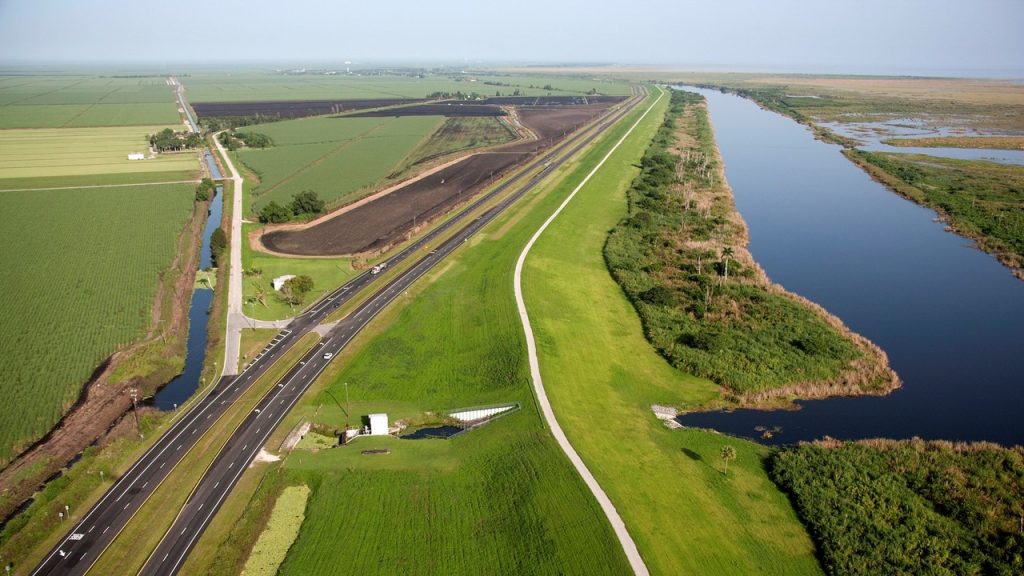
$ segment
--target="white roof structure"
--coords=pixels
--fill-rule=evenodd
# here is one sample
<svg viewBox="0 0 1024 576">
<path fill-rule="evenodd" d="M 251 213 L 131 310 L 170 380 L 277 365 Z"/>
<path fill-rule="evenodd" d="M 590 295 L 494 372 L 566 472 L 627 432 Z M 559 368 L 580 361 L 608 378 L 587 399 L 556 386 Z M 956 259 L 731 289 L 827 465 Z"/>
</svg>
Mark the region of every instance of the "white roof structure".
<svg viewBox="0 0 1024 576">
<path fill-rule="evenodd" d="M 377 413 L 375 414 L 369 414 L 368 416 L 370 423 L 370 435 L 389 435 L 388 420 L 387 413 Z"/>
<path fill-rule="evenodd" d="M 145 155 L 142 153 L 129 153 L 127 157 L 128 160 L 141 160 L 145 159 Z"/>
<path fill-rule="evenodd" d="M 277 277 L 272 280 L 272 286 L 275 291 L 280 291 L 284 284 L 289 280 L 296 277 L 290 274 L 288 275 L 284 275 Z"/>
</svg>

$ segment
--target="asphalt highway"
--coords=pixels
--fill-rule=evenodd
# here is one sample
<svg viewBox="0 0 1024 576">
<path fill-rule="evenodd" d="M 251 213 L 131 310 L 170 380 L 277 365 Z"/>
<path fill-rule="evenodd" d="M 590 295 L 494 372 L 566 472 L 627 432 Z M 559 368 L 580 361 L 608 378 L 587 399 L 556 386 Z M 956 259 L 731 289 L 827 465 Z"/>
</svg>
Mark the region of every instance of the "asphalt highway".
<svg viewBox="0 0 1024 576">
<path fill-rule="evenodd" d="M 453 217 L 386 261 L 391 269 L 427 246 L 434 248 L 413 264 L 392 277 L 372 295 L 350 312 L 267 393 L 234 433 L 195 488 L 173 524 L 141 570 L 140 574 L 175 574 L 235 484 L 283 418 L 329 363 L 324 353 L 338 354 L 373 318 L 408 287 L 577 152 L 641 102 L 647 93 L 642 91 L 605 115 L 594 124 L 555 146 L 475 202 L 459 216 Z M 238 399 L 295 342 L 322 322 L 327 316 L 377 280 L 377 275 L 365 272 L 329 294 L 291 322 L 239 375 L 222 377 L 215 387 L 185 412 L 125 474 L 121 476 L 36 568 L 33 574 L 84 575 L 158 485 L 218 417 Z M 468 215 L 514 186 L 519 187 L 471 221 L 465 222 Z M 460 224 L 462 228 L 443 241 L 438 239 Z"/>
</svg>

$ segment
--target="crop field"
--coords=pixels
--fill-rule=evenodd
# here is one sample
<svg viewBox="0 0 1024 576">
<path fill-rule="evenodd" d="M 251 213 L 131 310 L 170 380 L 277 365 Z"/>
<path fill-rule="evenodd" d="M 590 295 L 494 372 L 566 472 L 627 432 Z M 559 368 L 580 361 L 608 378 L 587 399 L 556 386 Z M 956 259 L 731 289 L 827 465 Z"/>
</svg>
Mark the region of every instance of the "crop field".
<svg viewBox="0 0 1024 576">
<path fill-rule="evenodd" d="M 264 237 L 266 246 L 278 252 L 306 255 L 326 255 L 349 254 L 380 249 L 398 240 L 416 224 L 440 215 L 456 204 L 478 193 L 502 173 L 606 110 L 608 105 L 522 107 L 519 112 L 525 125 L 541 138 L 512 144 L 493 152 L 484 151 L 427 177 L 414 182 L 353 210 L 303 229 L 271 232 Z"/>
<path fill-rule="evenodd" d="M 178 234 L 192 213 L 194 185 L 186 184 L 99 189 L 16 192 L 0 192 L 0 211 L 8 221 L 0 232 L 5 272 L 0 279 L 0 294 L 4 295 L 0 313 L 0 391 L 5 399 L 0 412 L 0 462 L 7 462 L 25 443 L 46 433 L 73 402 L 94 369 L 117 348 L 138 338 L 148 325 L 158 277 L 173 259 Z M 45 224 L 39 221 L 45 211 Z"/>
<path fill-rule="evenodd" d="M 243 576 L 274 576 L 296 536 L 304 519 L 304 512 L 310 491 L 308 487 L 301 485 L 285 488 L 276 501 L 267 529 L 260 537 L 252 551 L 242 572 Z"/>
<path fill-rule="evenodd" d="M 766 448 L 749 442 L 701 430 L 670 430 L 653 417 L 649 406 L 656 403 L 686 408 L 699 405 L 718 394 L 715 385 L 670 367 L 646 341 L 639 318 L 607 270 L 602 251 L 608 232 L 627 212 L 626 191 L 637 172 L 636 166 L 661 121 L 662 107 L 646 119 L 540 237 L 526 261 L 523 273 L 524 296 L 537 339 L 541 372 L 555 412 L 568 437 L 617 507 L 653 574 L 820 574 L 812 543 L 784 495 L 775 488 L 765 471 Z M 552 193 L 563 198 L 606 150 L 600 148 Z M 724 475 L 719 452 L 724 445 L 733 446 L 738 456 Z M 532 231 L 539 223 L 522 225 Z"/>
<path fill-rule="evenodd" d="M 181 124 L 173 91 L 164 77 L 140 78 L 121 78 L 86 76 L 0 76 L 0 128 L 43 128 L 96 126 Z"/>
<path fill-rule="evenodd" d="M 314 191 L 330 205 L 343 204 L 357 199 L 360 193 L 382 180 L 418 145 L 441 125 L 442 118 L 424 117 L 359 119 L 347 118 L 320 118 L 288 121 L 247 127 L 247 131 L 262 133 L 273 139 L 274 146 L 266 149 L 246 149 L 238 151 L 238 157 L 259 176 L 260 183 L 252 192 L 251 210 L 257 211 L 272 200 L 284 205 L 298 192 L 309 189 Z"/>
<path fill-rule="evenodd" d="M 471 75 L 443 75 L 429 74 L 422 78 L 396 75 L 372 75 L 280 74 L 249 72 L 251 73 L 195 75 L 180 78 L 186 88 L 189 101 L 210 102 L 324 99 L 422 98 L 436 92 L 476 92 L 490 96 L 499 91 L 506 95 L 518 88 L 522 95 L 533 96 L 545 95 L 549 93 L 561 95 L 587 94 L 592 88 L 609 95 L 629 95 L 629 85 L 605 81 L 558 77 L 507 77 L 495 78 Z M 488 81 L 500 82 L 500 85 L 484 84 Z M 544 90 L 545 85 L 550 85 L 553 90 Z"/>
<path fill-rule="evenodd" d="M 127 155 L 133 152 L 148 153 L 148 135 L 158 132 L 165 126 L 35 129 L 18 129 L 0 130 L 0 179 L 73 176 L 88 176 L 108 174 L 171 172 L 198 172 L 200 168 L 196 152 L 159 155 L 155 158 L 133 161 L 127 160 Z M 6 184 L 0 182 L 0 187 L 7 188 Z"/>
</svg>

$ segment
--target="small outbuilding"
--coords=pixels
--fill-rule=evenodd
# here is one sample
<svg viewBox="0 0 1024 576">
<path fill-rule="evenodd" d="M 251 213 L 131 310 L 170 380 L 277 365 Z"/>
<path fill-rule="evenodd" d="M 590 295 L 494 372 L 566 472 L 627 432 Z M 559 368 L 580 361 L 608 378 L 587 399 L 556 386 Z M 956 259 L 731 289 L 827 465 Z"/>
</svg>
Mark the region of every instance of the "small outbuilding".
<svg viewBox="0 0 1024 576">
<path fill-rule="evenodd" d="M 388 418 L 386 413 L 377 413 L 375 414 L 369 414 L 368 416 L 370 424 L 370 435 L 389 435 Z"/>
<path fill-rule="evenodd" d="M 277 277 L 272 280 L 272 286 L 275 291 L 280 291 L 281 289 L 288 280 L 295 278 L 295 275 L 288 274 L 290 275 L 284 275 Z"/>
<path fill-rule="evenodd" d="M 144 160 L 146 156 L 142 153 L 129 153 L 127 157 L 128 160 Z"/>
</svg>

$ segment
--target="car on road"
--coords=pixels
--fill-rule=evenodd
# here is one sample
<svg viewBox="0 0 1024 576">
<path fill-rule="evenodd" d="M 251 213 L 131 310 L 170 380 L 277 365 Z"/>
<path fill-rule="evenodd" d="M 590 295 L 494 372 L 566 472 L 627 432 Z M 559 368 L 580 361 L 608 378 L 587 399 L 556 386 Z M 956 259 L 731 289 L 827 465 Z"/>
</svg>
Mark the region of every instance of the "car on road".
<svg viewBox="0 0 1024 576">
<path fill-rule="evenodd" d="M 327 352 L 323 354 L 323 358 L 326 360 L 331 360 L 329 359 L 333 358 L 334 354 L 330 352 Z"/>
</svg>

